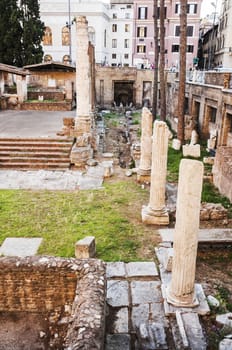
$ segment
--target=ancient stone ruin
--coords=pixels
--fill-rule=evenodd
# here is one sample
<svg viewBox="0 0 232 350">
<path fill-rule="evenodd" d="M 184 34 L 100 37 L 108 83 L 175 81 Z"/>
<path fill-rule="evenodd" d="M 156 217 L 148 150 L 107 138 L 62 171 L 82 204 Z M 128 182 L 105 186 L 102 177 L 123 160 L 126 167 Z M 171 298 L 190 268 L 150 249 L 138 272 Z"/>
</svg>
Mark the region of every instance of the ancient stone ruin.
<svg viewBox="0 0 232 350">
<path fill-rule="evenodd" d="M 0 329 L 1 349 L 21 349 L 72 349 L 102 349 L 104 342 L 105 294 L 105 265 L 102 261 L 94 259 L 87 259 L 79 260 L 71 258 L 67 259 L 62 258 L 34 256 L 25 258 L 11 257 L 1 257 L 0 262 Z"/>
</svg>

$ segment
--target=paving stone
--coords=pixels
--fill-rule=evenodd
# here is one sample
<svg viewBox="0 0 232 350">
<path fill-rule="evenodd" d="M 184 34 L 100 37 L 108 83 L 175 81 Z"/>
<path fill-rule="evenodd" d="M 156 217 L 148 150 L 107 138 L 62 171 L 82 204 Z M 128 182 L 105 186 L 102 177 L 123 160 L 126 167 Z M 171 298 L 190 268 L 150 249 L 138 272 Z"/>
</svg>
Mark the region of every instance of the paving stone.
<svg viewBox="0 0 232 350">
<path fill-rule="evenodd" d="M 129 350 L 131 349 L 130 344 L 130 336 L 127 334 L 115 334 L 113 335 L 107 334 L 106 339 L 105 350 Z"/>
<path fill-rule="evenodd" d="M 139 348 L 143 350 L 147 350 L 168 349 L 165 330 L 162 324 L 153 322 L 151 323 L 141 323 L 137 333 L 138 336 Z"/>
<path fill-rule="evenodd" d="M 219 344 L 219 350 L 231 350 L 232 348 L 232 339 L 225 337 Z"/>
<path fill-rule="evenodd" d="M 119 277 L 124 277 L 126 276 L 125 263 L 123 262 L 108 262 L 106 268 L 106 278 Z"/>
<path fill-rule="evenodd" d="M 12 238 L 7 237 L 4 241 L 1 247 L 0 248 L 0 255 L 9 256 L 17 256 L 22 257 L 31 256 L 36 254 L 40 245 L 41 244 L 43 239 L 41 238 Z"/>
<path fill-rule="evenodd" d="M 180 313 L 181 317 L 182 318 L 184 327 L 190 347 L 191 350 L 206 350 L 207 346 L 206 347 L 206 342 L 201 325 L 199 321 L 199 318 L 197 313 L 193 312 L 182 312 L 184 313 Z"/>
<path fill-rule="evenodd" d="M 133 330 L 137 330 L 135 329 L 138 328 L 141 323 L 146 323 L 149 319 L 149 304 L 140 304 L 140 305 L 132 307 L 132 316 L 131 314 L 132 326 Z"/>
<path fill-rule="evenodd" d="M 128 308 L 121 308 L 114 314 L 115 318 L 115 319 L 112 326 L 113 332 L 114 333 L 128 333 Z"/>
<path fill-rule="evenodd" d="M 157 303 L 162 301 L 162 297 L 160 287 L 160 282 L 158 281 L 134 281 L 131 284 L 132 305 L 140 304 L 153 303 Z"/>
<path fill-rule="evenodd" d="M 103 178 L 99 177 L 95 177 L 86 175 L 82 175 L 84 176 L 80 176 L 78 180 L 78 186 L 77 184 L 78 189 L 83 190 L 98 189 L 102 188 Z"/>
<path fill-rule="evenodd" d="M 126 268 L 128 277 L 144 276 L 148 276 L 157 277 L 158 275 L 158 273 L 156 265 L 154 262 L 132 262 L 127 264 L 126 263 Z"/>
<path fill-rule="evenodd" d="M 108 281 L 107 282 L 107 303 L 111 306 L 116 307 L 120 307 L 127 306 L 129 305 L 128 288 L 129 290 L 128 282 L 126 281 L 114 280 L 110 280 Z"/>
</svg>

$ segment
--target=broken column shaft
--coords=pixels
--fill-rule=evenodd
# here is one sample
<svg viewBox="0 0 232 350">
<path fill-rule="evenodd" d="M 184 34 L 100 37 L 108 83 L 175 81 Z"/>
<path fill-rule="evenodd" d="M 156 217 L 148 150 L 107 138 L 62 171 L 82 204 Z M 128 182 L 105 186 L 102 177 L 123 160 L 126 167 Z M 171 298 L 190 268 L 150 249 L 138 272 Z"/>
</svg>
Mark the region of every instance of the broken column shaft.
<svg viewBox="0 0 232 350">
<path fill-rule="evenodd" d="M 199 304 L 196 298 L 194 284 L 195 279 L 196 259 L 197 253 L 200 210 L 201 197 L 203 177 L 203 165 L 201 161 L 186 159 L 182 159 L 180 164 L 176 215 L 176 222 L 174 234 L 174 250 L 172 270 L 172 279 L 167 291 L 167 301 L 175 306 L 184 307 L 192 307 Z"/>
</svg>

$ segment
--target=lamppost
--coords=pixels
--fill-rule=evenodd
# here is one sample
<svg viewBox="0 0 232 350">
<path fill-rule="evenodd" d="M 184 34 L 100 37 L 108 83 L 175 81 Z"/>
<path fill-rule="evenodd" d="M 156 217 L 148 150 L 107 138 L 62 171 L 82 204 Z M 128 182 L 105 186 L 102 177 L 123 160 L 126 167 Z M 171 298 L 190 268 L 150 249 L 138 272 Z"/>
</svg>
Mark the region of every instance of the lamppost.
<svg viewBox="0 0 232 350">
<path fill-rule="evenodd" d="M 217 4 L 217 0 L 216 1 L 216 2 L 211 2 L 211 4 L 214 8 L 213 19 L 212 29 L 211 36 L 209 52 L 208 67 L 208 69 L 211 69 L 212 63 L 212 58 L 213 58 L 212 56 L 214 55 L 213 50 L 213 46 L 215 41 L 214 38 L 215 32 L 214 28 L 216 17 L 216 12 Z"/>
<path fill-rule="evenodd" d="M 72 59 L 72 47 L 71 38 L 72 40 L 71 35 L 71 26 L 73 23 L 71 21 L 71 11 L 70 0 L 68 0 L 68 22 L 66 22 L 66 27 L 68 28 L 69 32 L 69 60 L 71 65 Z"/>
</svg>

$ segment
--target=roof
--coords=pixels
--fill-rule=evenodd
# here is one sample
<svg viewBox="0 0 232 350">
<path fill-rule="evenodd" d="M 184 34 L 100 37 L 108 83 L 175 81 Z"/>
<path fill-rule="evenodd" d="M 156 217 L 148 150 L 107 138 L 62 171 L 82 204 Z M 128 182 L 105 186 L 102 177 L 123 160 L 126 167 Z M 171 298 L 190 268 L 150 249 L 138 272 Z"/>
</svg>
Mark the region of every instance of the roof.
<svg viewBox="0 0 232 350">
<path fill-rule="evenodd" d="M 6 72 L 8 73 L 12 73 L 17 75 L 21 75 L 25 76 L 29 74 L 30 73 L 23 68 L 20 68 L 13 66 L 1 63 L 0 64 L 0 71 Z"/>
<path fill-rule="evenodd" d="M 29 70 L 30 71 L 52 71 L 75 72 L 76 68 L 76 67 L 71 65 L 58 62 L 50 61 L 52 62 L 48 62 L 36 64 L 24 66 L 24 68 Z"/>
</svg>

